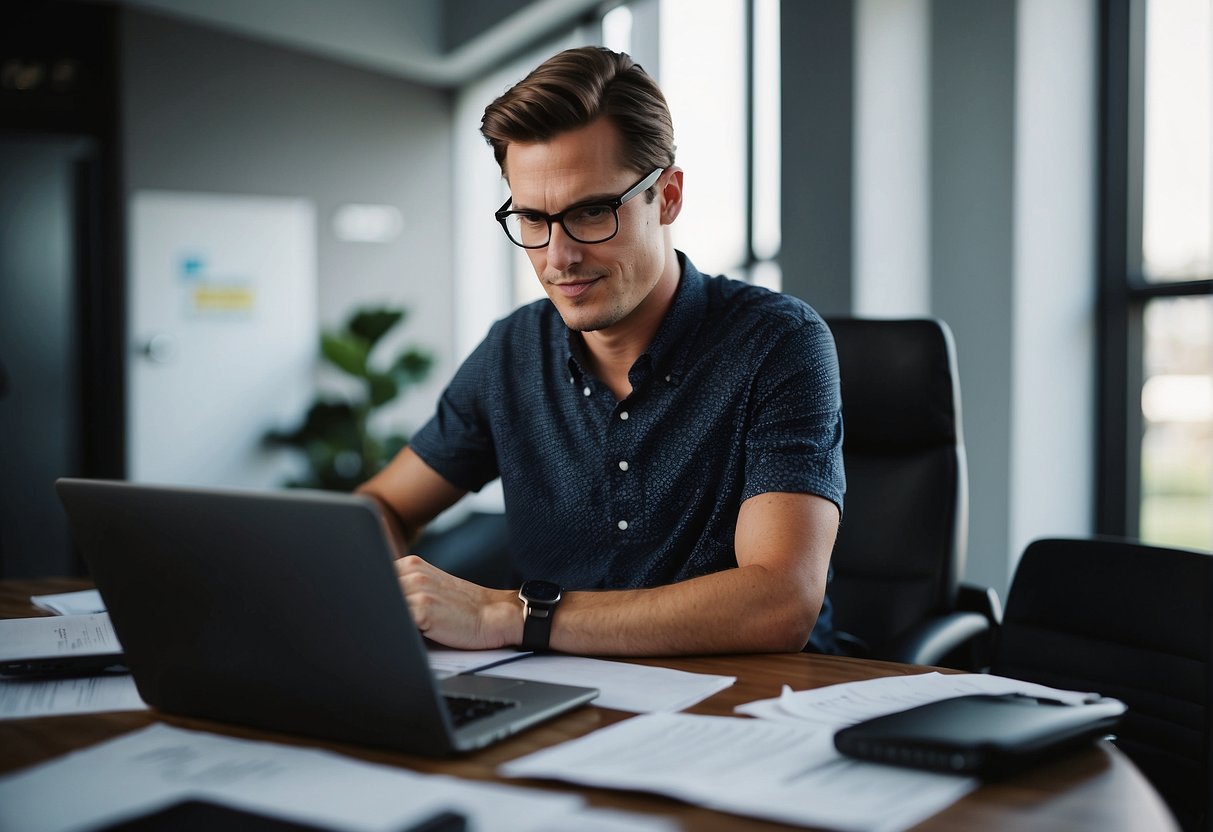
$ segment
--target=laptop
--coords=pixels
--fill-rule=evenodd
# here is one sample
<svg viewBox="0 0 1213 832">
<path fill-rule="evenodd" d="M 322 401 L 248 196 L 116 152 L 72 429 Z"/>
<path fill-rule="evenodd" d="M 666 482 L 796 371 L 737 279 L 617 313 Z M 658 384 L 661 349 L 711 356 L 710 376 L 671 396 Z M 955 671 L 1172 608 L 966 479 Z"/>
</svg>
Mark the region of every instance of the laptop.
<svg viewBox="0 0 1213 832">
<path fill-rule="evenodd" d="M 105 603 L 139 693 L 148 704 L 164 712 L 433 756 L 471 751 L 592 700 L 597 689 L 465 674 L 436 680 L 395 575 L 392 553 L 376 503 L 362 496 L 313 491 L 248 491 L 155 486 L 114 481 L 65 479 L 55 482 L 76 542 Z"/>
</svg>

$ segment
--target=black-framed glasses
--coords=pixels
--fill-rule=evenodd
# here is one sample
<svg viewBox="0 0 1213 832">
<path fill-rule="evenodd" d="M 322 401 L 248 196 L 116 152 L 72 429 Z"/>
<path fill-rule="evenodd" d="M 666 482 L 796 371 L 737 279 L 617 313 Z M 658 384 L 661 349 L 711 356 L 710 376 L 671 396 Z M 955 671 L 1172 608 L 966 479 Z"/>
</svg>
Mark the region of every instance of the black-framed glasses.
<svg viewBox="0 0 1213 832">
<path fill-rule="evenodd" d="M 571 206 L 560 212 L 551 215 L 531 210 L 508 210 L 512 200 L 512 195 L 494 214 L 512 243 L 527 249 L 543 248 L 550 243 L 552 223 L 558 222 L 571 239 L 584 244 L 602 243 L 612 239 L 619 231 L 618 208 L 653 185 L 665 169 L 657 167 L 618 197 L 606 200 L 596 199 Z"/>
</svg>

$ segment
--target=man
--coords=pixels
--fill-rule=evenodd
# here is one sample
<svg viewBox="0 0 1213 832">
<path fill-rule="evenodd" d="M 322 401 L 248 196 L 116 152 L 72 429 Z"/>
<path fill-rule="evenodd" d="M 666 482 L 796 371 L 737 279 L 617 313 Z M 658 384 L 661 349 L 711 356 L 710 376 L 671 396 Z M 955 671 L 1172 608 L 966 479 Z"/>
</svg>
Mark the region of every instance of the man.
<svg viewBox="0 0 1213 832">
<path fill-rule="evenodd" d="M 379 500 L 398 547 L 397 573 L 414 618 L 426 637 L 460 649 L 511 646 L 581 654 L 624 655 L 791 651 L 832 646 L 823 601 L 844 490 L 837 367 L 832 338 L 817 314 L 803 302 L 727 279 L 704 277 L 672 244 L 670 228 L 682 208 L 684 172 L 674 164 L 673 127 L 657 84 L 625 55 L 593 47 L 569 50 L 548 60 L 487 108 L 482 125 L 512 194 L 496 215 L 512 242 L 524 248 L 549 299 L 523 307 L 498 323 L 458 371 L 432 419 L 394 461 L 359 490 Z M 448 574 L 408 551 L 419 531 L 439 512 L 499 476 L 503 482 L 514 571 L 524 580 L 520 591 L 488 589 Z"/>
</svg>

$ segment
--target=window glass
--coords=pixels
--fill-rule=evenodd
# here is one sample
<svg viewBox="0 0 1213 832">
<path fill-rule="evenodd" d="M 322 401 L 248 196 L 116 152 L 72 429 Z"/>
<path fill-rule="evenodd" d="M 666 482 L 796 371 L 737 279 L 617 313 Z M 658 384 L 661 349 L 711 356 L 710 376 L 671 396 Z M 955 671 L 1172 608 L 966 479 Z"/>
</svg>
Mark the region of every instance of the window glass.
<svg viewBox="0 0 1213 832">
<path fill-rule="evenodd" d="M 604 46 L 615 51 L 631 54 L 632 50 L 632 38 L 633 16 L 630 8 L 626 5 L 620 5 L 610 10 L 603 15 L 602 22 L 603 42 Z"/>
<path fill-rule="evenodd" d="M 747 262 L 746 220 L 747 133 L 746 96 L 745 0 L 662 0 L 660 7 L 660 83 L 668 101 L 674 123 L 678 165 L 684 169 L 686 201 L 672 232 L 676 246 L 687 253 L 699 269 L 707 273 L 737 272 Z"/>
<path fill-rule="evenodd" d="M 1146 306 L 1144 317 L 1144 366 L 1146 379 L 1141 398 L 1144 428 L 1141 459 L 1141 538 L 1149 543 L 1213 550 L 1213 296 L 1195 296 L 1151 300 Z"/>
<path fill-rule="evenodd" d="M 751 273 L 751 280 L 778 291 L 780 287 L 779 270 L 773 259 L 778 255 L 781 244 L 781 219 L 780 202 L 781 154 L 780 11 L 779 0 L 756 0 L 754 7 L 754 72 L 752 92 L 754 113 L 753 196 L 753 254 L 760 262 Z"/>
<path fill-rule="evenodd" d="M 1213 4 L 1208 0 L 1150 0 L 1146 8 L 1143 228 L 1142 232 L 1143 270 L 1148 282 L 1181 281 L 1213 276 L 1213 93 Z"/>
</svg>

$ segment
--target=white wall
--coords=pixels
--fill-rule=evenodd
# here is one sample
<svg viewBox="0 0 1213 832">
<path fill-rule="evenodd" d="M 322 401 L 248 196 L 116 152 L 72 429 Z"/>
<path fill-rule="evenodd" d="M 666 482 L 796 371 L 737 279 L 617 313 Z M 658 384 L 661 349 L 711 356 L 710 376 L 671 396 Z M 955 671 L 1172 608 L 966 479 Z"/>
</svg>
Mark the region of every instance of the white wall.
<svg viewBox="0 0 1213 832">
<path fill-rule="evenodd" d="M 854 314 L 866 317 L 910 317 L 930 314 L 928 119 L 929 113 L 929 0 L 858 0 L 856 4 L 855 85 L 855 155 L 853 220 Z"/>
<path fill-rule="evenodd" d="M 404 305 L 412 315 L 397 337 L 431 350 L 439 360 L 430 382 L 406 392 L 400 409 L 388 417 L 409 432 L 427 418 L 453 364 L 453 294 L 450 288 L 452 203 L 451 94 L 141 11 L 122 11 L 123 162 L 126 192 L 161 190 L 306 198 L 316 206 L 317 305 L 321 326 L 337 326 L 354 307 L 370 304 Z M 339 240 L 331 227 L 334 211 L 347 202 L 397 206 L 404 219 L 399 237 L 381 244 Z"/>
<path fill-rule="evenodd" d="M 1097 8 L 1092 0 L 862 0 L 855 7 L 855 87 L 853 199 L 853 313 L 868 316 L 934 315 L 947 320 L 956 335 L 970 472 L 970 540 L 966 578 L 1005 593 L 1021 550 L 1035 536 L 1090 534 L 1093 516 L 1096 106 Z"/>
<path fill-rule="evenodd" d="M 1095 313 L 1097 82 L 1097 12 L 1095 0 L 1019 0 L 1017 22 L 1015 204 L 1015 251 L 1013 321 L 1011 480 L 1009 535 L 1011 570 L 1028 541 L 1045 535 L 1089 535 L 1093 524 Z"/>
</svg>

